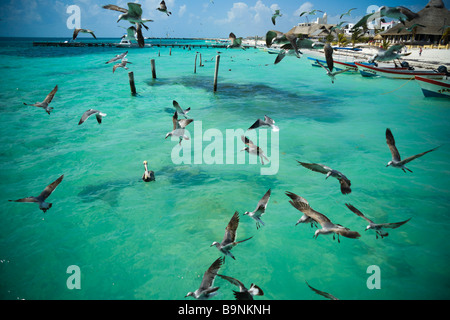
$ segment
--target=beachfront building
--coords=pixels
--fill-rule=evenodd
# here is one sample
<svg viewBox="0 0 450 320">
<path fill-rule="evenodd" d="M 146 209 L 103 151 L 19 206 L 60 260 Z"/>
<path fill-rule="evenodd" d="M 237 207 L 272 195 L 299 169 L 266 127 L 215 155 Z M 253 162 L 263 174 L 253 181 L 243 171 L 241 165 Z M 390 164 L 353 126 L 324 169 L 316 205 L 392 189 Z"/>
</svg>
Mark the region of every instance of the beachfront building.
<svg viewBox="0 0 450 320">
<path fill-rule="evenodd" d="M 290 30 L 294 33 L 298 35 L 302 35 L 308 38 L 318 40 L 323 39 L 329 35 L 331 28 L 335 26 L 335 24 L 327 24 L 327 15 L 325 12 L 322 17 L 318 17 L 314 22 L 299 23 L 299 24 Z"/>
<path fill-rule="evenodd" d="M 383 37 L 383 39 L 392 43 L 397 43 L 401 42 L 410 44 L 423 45 L 448 45 L 450 36 L 445 36 L 445 32 L 448 31 L 450 23 L 450 11 L 444 5 L 443 0 L 430 0 L 426 6 L 421 11 L 417 12 L 418 16 L 410 21 L 405 21 L 405 24 L 399 23 L 387 30 L 379 34 Z"/>
</svg>

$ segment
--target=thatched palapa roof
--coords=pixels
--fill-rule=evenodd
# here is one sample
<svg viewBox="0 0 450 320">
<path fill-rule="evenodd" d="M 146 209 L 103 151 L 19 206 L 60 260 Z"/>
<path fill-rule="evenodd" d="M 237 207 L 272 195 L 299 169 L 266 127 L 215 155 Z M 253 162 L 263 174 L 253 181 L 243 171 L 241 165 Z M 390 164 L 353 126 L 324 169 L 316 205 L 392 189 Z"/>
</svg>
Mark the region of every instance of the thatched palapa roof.
<svg viewBox="0 0 450 320">
<path fill-rule="evenodd" d="M 423 10 L 417 12 L 418 16 L 410 21 L 405 21 L 405 25 L 399 23 L 387 30 L 380 33 L 383 36 L 410 35 L 413 33 L 405 29 L 417 24 L 425 26 L 426 27 L 417 26 L 415 29 L 415 35 L 435 35 L 439 36 L 442 35 L 444 25 L 450 25 L 450 10 L 446 9 L 442 0 L 430 0 Z"/>
</svg>

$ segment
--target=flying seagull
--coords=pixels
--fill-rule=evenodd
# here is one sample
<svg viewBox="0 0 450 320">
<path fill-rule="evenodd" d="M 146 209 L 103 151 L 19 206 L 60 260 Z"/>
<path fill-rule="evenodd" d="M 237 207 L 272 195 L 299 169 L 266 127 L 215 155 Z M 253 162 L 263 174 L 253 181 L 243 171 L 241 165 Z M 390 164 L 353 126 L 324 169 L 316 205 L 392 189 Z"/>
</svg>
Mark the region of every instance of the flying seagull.
<svg viewBox="0 0 450 320">
<path fill-rule="evenodd" d="M 75 40 L 80 32 L 83 33 L 88 33 L 92 35 L 95 39 L 97 39 L 93 31 L 88 29 L 76 28 L 74 30 L 73 36 L 73 40 Z"/>
<path fill-rule="evenodd" d="M 342 29 L 344 25 L 345 24 L 349 22 L 347 21 L 341 21 L 340 23 L 335 26 L 334 26 L 330 29 L 330 33 L 337 29 L 339 30 L 343 30 Z M 336 30 L 335 32 L 337 33 Z"/>
<path fill-rule="evenodd" d="M 43 108 L 50 116 L 50 112 L 55 108 L 49 106 L 49 105 L 52 100 L 58 89 L 58 88 L 57 84 L 52 91 L 47 95 L 43 102 L 36 102 L 35 104 L 31 104 L 23 103 L 25 105 L 29 106 L 33 106 Z"/>
<path fill-rule="evenodd" d="M 145 40 L 142 33 L 142 28 L 140 24 L 136 24 L 136 26 L 132 26 L 128 28 L 126 28 L 127 32 L 128 33 L 121 38 L 127 40 L 132 41 L 136 40 L 137 41 L 140 48 L 146 47 L 145 46 Z M 120 26 L 121 27 L 125 29 L 124 27 Z"/>
<path fill-rule="evenodd" d="M 253 296 L 257 295 L 260 296 L 264 295 L 263 290 L 258 286 L 252 283 L 249 289 L 246 288 L 244 284 L 240 281 L 232 277 L 219 274 L 216 274 L 223 279 L 228 281 L 239 288 L 239 291 L 233 291 L 234 297 L 235 295 L 236 300 L 253 300 Z"/>
<path fill-rule="evenodd" d="M 223 262 L 222 256 L 212 263 L 210 267 L 206 270 L 203 276 L 202 281 L 199 288 L 193 292 L 188 292 L 185 297 L 192 296 L 196 299 L 204 300 L 209 298 L 217 294 L 218 287 L 213 287 L 214 281 L 217 274 Z"/>
<path fill-rule="evenodd" d="M 304 15 L 305 14 L 311 15 L 315 15 L 317 11 L 318 12 L 322 12 L 323 14 L 323 11 L 314 9 L 315 10 L 309 11 L 305 11 L 300 14 L 300 17 Z"/>
<path fill-rule="evenodd" d="M 248 146 L 244 148 L 240 151 L 246 151 L 250 154 L 254 155 L 259 156 L 262 164 L 263 166 L 264 164 L 263 158 L 265 158 L 268 162 L 269 160 L 264 153 L 264 152 L 261 148 L 257 146 L 248 138 L 244 136 L 241 136 L 242 141 Z"/>
<path fill-rule="evenodd" d="M 187 116 L 186 116 L 189 111 L 190 111 L 190 107 L 184 110 L 181 108 L 177 101 L 173 100 L 173 105 L 176 110 L 178 114 L 183 115 L 187 120 Z"/>
<path fill-rule="evenodd" d="M 227 49 L 232 48 L 242 48 L 244 51 L 245 49 L 246 48 L 242 46 L 242 37 L 236 38 L 236 36 L 232 31 L 229 35 L 229 41 L 232 43 L 227 46 Z"/>
<path fill-rule="evenodd" d="M 155 181 L 155 178 L 154 171 L 148 170 L 148 163 L 147 161 L 143 161 L 144 166 L 145 170 L 143 176 L 142 175 L 142 180 L 146 182 Z"/>
<path fill-rule="evenodd" d="M 413 172 L 411 170 L 405 167 L 405 165 L 411 161 L 439 148 L 439 146 L 427 151 L 411 156 L 405 159 L 401 160 L 400 154 L 395 144 L 395 141 L 392 133 L 390 129 L 388 127 L 386 130 L 386 141 L 392 155 L 392 160 L 387 163 L 386 167 L 391 166 L 395 168 L 401 168 L 406 173 L 405 169 L 409 171 L 409 172 Z"/>
<path fill-rule="evenodd" d="M 235 241 L 236 237 L 236 233 L 239 223 L 239 213 L 236 211 L 230 220 L 226 228 L 225 227 L 225 232 L 224 237 L 221 243 L 214 241 L 211 245 L 211 247 L 214 246 L 223 254 L 230 257 L 235 260 L 235 258 L 231 251 L 236 245 L 252 238 L 252 237 L 239 241 Z"/>
<path fill-rule="evenodd" d="M 119 17 L 117 21 L 118 22 L 121 20 L 126 20 L 130 22 L 132 24 L 139 24 L 143 26 L 148 30 L 148 27 L 144 25 L 144 22 L 153 22 L 153 20 L 147 19 L 142 19 L 142 12 L 143 12 L 140 4 L 130 2 L 126 5 L 128 5 L 128 9 L 122 8 L 115 5 L 108 4 L 108 5 L 103 6 L 104 9 L 108 9 L 120 12 L 122 13 Z"/>
<path fill-rule="evenodd" d="M 129 51 L 127 51 L 123 53 L 115 56 L 115 57 L 104 63 L 107 64 L 114 62 L 118 60 L 124 59 L 127 56 L 128 52 Z"/>
<path fill-rule="evenodd" d="M 403 44 L 398 44 L 390 46 L 387 50 L 386 50 L 379 48 L 378 47 L 378 52 L 371 58 L 367 61 L 371 63 L 372 63 L 376 61 L 389 61 L 393 60 L 398 59 L 401 57 L 406 56 L 411 54 L 411 52 L 405 53 L 401 53 L 401 51 L 404 46 Z"/>
<path fill-rule="evenodd" d="M 276 9 L 274 14 L 273 14 L 271 18 L 273 25 L 277 24 L 276 23 L 276 19 L 277 17 L 281 17 L 282 15 L 281 13 L 280 15 L 280 10 L 277 9 L 277 11 Z"/>
<path fill-rule="evenodd" d="M 398 33 L 399 33 L 404 29 L 409 32 L 411 32 L 415 29 L 414 28 L 420 27 L 424 28 L 427 26 L 420 24 L 416 24 L 418 23 L 414 24 L 409 27 L 400 27 L 397 32 Z"/>
<path fill-rule="evenodd" d="M 288 56 L 294 55 L 298 57 L 296 58 L 300 58 L 299 53 L 302 54 L 304 54 L 302 52 L 297 49 L 297 54 L 290 43 L 287 43 L 280 46 L 280 50 L 274 62 L 274 64 L 277 64 L 283 60 L 286 55 L 290 55 Z"/>
<path fill-rule="evenodd" d="M 247 215 L 256 221 L 256 225 L 257 229 L 259 229 L 261 224 L 265 225 L 263 221 L 261 220 L 261 216 L 265 213 L 267 205 L 271 195 L 271 189 L 269 189 L 265 194 L 259 201 L 254 211 L 252 212 L 246 212 L 243 214 Z"/>
<path fill-rule="evenodd" d="M 32 196 L 29 197 L 16 200 L 9 200 L 7 201 L 16 202 L 38 203 L 39 205 L 39 209 L 43 211 L 44 213 L 52 207 L 52 203 L 48 203 L 44 201 L 51 195 L 51 194 L 60 183 L 65 175 L 61 175 L 60 177 L 50 184 L 41 192 L 39 196 L 36 197 Z"/>
<path fill-rule="evenodd" d="M 365 231 L 372 229 L 376 232 L 376 237 L 378 240 L 378 234 L 382 238 L 388 236 L 388 233 L 383 230 L 383 228 L 389 228 L 394 229 L 399 227 L 409 221 L 411 218 L 408 219 L 404 221 L 395 223 L 389 223 L 377 224 L 368 218 L 360 211 L 352 205 L 347 203 L 345 205 L 353 212 L 357 215 L 361 217 L 366 220 L 370 224 L 366 227 Z"/>
<path fill-rule="evenodd" d="M 126 70 L 130 69 L 129 68 L 125 66 L 132 63 L 130 62 L 125 58 L 123 58 L 120 63 L 114 65 L 113 68 L 113 73 L 114 73 L 116 69 L 120 67 L 125 69 Z"/>
<path fill-rule="evenodd" d="M 80 125 L 86 121 L 90 116 L 95 114 L 98 124 L 101 124 L 102 120 L 102 117 L 106 116 L 106 114 L 94 109 L 90 109 L 85 112 L 84 113 L 79 121 L 78 125 Z"/>
<path fill-rule="evenodd" d="M 336 74 L 337 75 L 346 72 L 350 70 L 350 68 L 346 68 L 338 71 L 332 72 L 326 67 L 318 60 L 316 60 L 316 63 L 325 70 L 327 75 L 331 78 L 332 83 L 334 84 Z"/>
<path fill-rule="evenodd" d="M 264 120 L 259 119 L 251 126 L 246 130 L 249 130 L 256 129 L 261 127 L 265 127 L 270 128 L 275 132 L 279 131 L 279 127 L 275 125 L 274 126 L 275 121 L 269 117 L 265 115 L 264 118 Z"/>
<path fill-rule="evenodd" d="M 340 243 L 339 235 L 349 238 L 355 239 L 360 237 L 360 234 L 358 232 L 350 230 L 350 229 L 334 223 L 328 218 L 324 215 L 316 211 L 310 207 L 308 202 L 303 197 L 297 196 L 298 197 L 296 202 L 298 209 L 321 225 L 322 228 L 315 231 L 314 238 L 316 238 L 321 234 L 327 235 L 328 234 L 333 234 L 333 241 L 335 238 L 335 234 L 337 234 L 337 238 L 339 243 Z M 285 194 L 291 194 L 293 193 L 287 192 Z"/>
<path fill-rule="evenodd" d="M 306 281 L 305 281 L 309 288 L 316 293 L 328 299 L 333 300 L 339 300 L 339 299 L 332 295 L 326 292 L 316 289 L 309 285 L 310 284 Z"/>
<path fill-rule="evenodd" d="M 291 192 L 286 192 L 285 194 L 292 199 L 289 202 L 293 207 L 300 211 L 301 211 L 302 205 L 301 203 L 303 198 Z M 317 226 L 316 221 L 312 219 L 312 218 L 305 214 L 303 214 L 301 218 L 297 221 L 296 226 L 300 223 L 310 223 L 312 228 L 314 225 L 317 229 Z"/>
<path fill-rule="evenodd" d="M 324 174 L 326 174 L 326 179 L 331 176 L 332 177 L 336 178 L 340 183 L 341 189 L 342 194 L 347 194 L 351 193 L 351 182 L 345 175 L 340 172 L 329 167 L 321 164 L 313 163 L 307 163 L 301 162 L 297 160 L 298 163 L 306 168 L 310 169 L 310 170 Z"/>
<path fill-rule="evenodd" d="M 290 44 L 290 46 L 283 46 L 282 48 L 287 50 L 292 49 L 298 58 L 300 58 L 298 45 L 297 43 L 298 35 L 294 33 L 293 32 L 291 28 L 291 30 L 285 33 L 279 31 L 273 30 L 269 30 L 266 34 L 266 45 L 269 49 L 270 48 L 272 44 Z"/>
<path fill-rule="evenodd" d="M 350 13 L 351 11 L 356 9 L 357 8 L 352 8 L 350 9 L 346 12 L 341 14 L 340 17 L 341 20 L 342 18 L 342 17 L 346 15 L 350 16 Z"/>
<path fill-rule="evenodd" d="M 175 111 L 173 116 L 172 119 L 173 125 L 173 129 L 171 132 L 167 133 L 165 139 L 166 139 L 170 136 L 180 137 L 179 138 L 179 142 L 180 146 L 183 139 L 188 140 L 189 140 L 189 137 L 185 135 L 185 127 L 190 124 L 193 120 L 194 119 L 184 119 L 178 120 L 178 118 L 177 111 Z"/>
<path fill-rule="evenodd" d="M 410 21 L 418 16 L 418 14 L 411 11 L 403 6 L 393 7 L 382 6 L 378 11 L 371 13 L 367 14 L 356 23 L 352 28 L 352 30 L 356 30 L 357 28 L 362 27 L 366 30 L 367 28 L 367 23 L 379 18 L 386 17 L 398 20 L 404 25 L 406 21 Z"/>
<path fill-rule="evenodd" d="M 160 7 L 156 9 L 156 10 L 166 13 L 167 15 L 168 16 L 172 14 L 171 12 L 167 11 L 167 7 L 166 6 L 165 1 L 161 1 L 160 6 Z"/>
</svg>

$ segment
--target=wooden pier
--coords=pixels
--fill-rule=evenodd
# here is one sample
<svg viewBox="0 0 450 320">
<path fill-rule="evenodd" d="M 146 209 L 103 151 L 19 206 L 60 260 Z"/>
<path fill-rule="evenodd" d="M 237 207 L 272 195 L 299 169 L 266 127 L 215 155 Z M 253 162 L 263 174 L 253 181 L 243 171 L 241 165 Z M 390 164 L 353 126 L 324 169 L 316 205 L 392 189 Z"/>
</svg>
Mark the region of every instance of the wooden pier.
<svg viewBox="0 0 450 320">
<path fill-rule="evenodd" d="M 33 46 L 50 47 L 114 47 L 127 48 L 134 47 L 138 48 L 138 44 L 133 44 L 132 46 L 126 45 L 121 45 L 118 43 L 109 43 L 91 42 L 53 42 L 49 41 L 47 42 L 33 42 Z M 186 49 L 193 48 L 226 48 L 228 44 L 145 44 L 145 48 L 155 47 L 174 48 L 182 48 Z M 256 46 L 243 45 L 244 48 L 256 48 Z"/>
</svg>

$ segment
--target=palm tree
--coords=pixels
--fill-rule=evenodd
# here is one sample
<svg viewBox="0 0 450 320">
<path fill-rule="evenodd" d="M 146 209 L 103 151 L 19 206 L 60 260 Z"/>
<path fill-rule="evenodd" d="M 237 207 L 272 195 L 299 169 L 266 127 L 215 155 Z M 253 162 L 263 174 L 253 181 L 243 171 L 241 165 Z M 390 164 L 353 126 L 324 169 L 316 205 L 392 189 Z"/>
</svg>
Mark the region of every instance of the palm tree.
<svg viewBox="0 0 450 320">
<path fill-rule="evenodd" d="M 338 43 L 340 47 L 342 45 L 346 46 L 345 45 L 348 41 L 349 40 L 345 37 L 344 33 L 339 33 L 338 36 Z"/>
<path fill-rule="evenodd" d="M 360 41 L 364 34 L 362 33 L 361 29 L 358 29 L 354 30 L 351 37 L 352 45 L 354 47 L 356 43 Z"/>
</svg>

